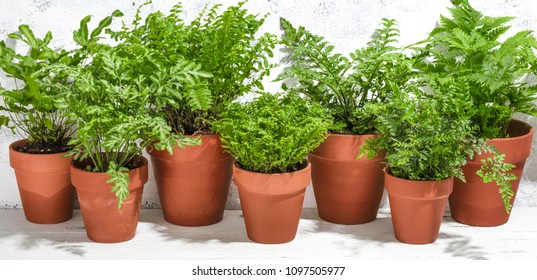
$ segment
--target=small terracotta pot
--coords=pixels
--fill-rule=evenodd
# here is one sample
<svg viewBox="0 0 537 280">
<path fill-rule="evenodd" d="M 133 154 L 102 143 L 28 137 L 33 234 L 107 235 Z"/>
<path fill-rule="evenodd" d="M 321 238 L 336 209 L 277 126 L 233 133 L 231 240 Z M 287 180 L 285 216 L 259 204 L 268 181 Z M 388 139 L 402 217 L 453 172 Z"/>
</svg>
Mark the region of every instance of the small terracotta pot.
<svg viewBox="0 0 537 280">
<path fill-rule="evenodd" d="M 395 237 L 402 242 L 412 244 L 424 244 L 433 243 L 437 238 L 449 196 L 453 188 L 453 177 L 438 181 L 418 181 L 402 179 L 394 176 L 385 171 L 385 185 L 388 195 Z"/>
<path fill-rule="evenodd" d="M 488 183 L 483 183 L 482 178 L 475 174 L 482 167 L 481 160 L 492 156 L 493 155 L 484 153 L 469 161 L 463 168 L 464 173 L 467 183 L 455 179 L 453 192 L 449 199 L 451 215 L 457 222 L 469 225 L 486 227 L 502 225 L 508 222 L 510 215 L 505 210 L 504 204 L 499 192 L 499 188 L 494 182 Z M 530 155 L 534 131 L 530 125 L 518 120 L 512 120 L 508 132 L 511 137 L 507 138 L 496 138 L 487 141 L 497 148 L 500 153 L 506 155 L 505 162 L 514 164 L 516 167 L 510 173 L 514 174 L 518 179 L 510 182 L 515 195 L 510 202 L 513 203 L 520 183 L 526 159 Z"/>
<path fill-rule="evenodd" d="M 119 210 L 118 207 L 118 202 L 113 192 L 111 192 L 113 185 L 106 183 L 109 177 L 106 173 L 89 172 L 81 169 L 75 161 L 71 162 L 71 178 L 77 192 L 84 223 L 87 235 L 91 240 L 102 243 L 114 243 L 123 242 L 131 239 L 135 236 L 139 215 L 144 185 L 148 179 L 148 161 L 143 157 L 137 157 L 135 160 L 143 162 L 141 166 L 129 172 L 130 183 L 129 188 L 130 194 Z"/>
<path fill-rule="evenodd" d="M 28 140 L 20 140 L 11 144 L 9 148 L 10 164 L 15 171 L 18 186 L 25 216 L 28 221 L 40 224 L 51 224 L 60 223 L 71 219 L 73 213 L 74 201 L 74 190 L 71 184 L 69 168 L 70 158 L 62 157 L 67 153 L 43 154 L 29 154 L 16 151 L 14 148 L 18 146 L 23 146 L 27 144 Z"/>
<path fill-rule="evenodd" d="M 383 194 L 384 186 L 383 162 L 385 157 L 383 153 L 371 159 L 364 157 L 357 159 L 357 155 L 367 139 L 375 137 L 377 135 L 349 135 L 331 134 L 309 157 L 312 167 L 312 183 L 319 215 L 323 219 L 330 222 L 340 224 L 361 224 L 375 220 Z"/>
<path fill-rule="evenodd" d="M 174 147 L 172 156 L 166 151 L 157 151 L 148 146 L 147 150 L 150 155 L 162 209 L 165 220 L 173 224 L 185 226 L 204 226 L 216 223 L 222 220 L 230 187 L 232 172 L 233 158 L 224 151 L 218 134 L 201 136 L 202 145 L 196 146 L 188 146 L 184 148 Z"/>
<path fill-rule="evenodd" d="M 305 168 L 294 172 L 275 174 L 268 174 L 252 172 L 244 170 L 236 166 L 233 169 L 233 175 L 234 181 L 238 187 L 240 201 L 248 237 L 253 241 L 266 244 L 274 244 L 285 243 L 291 241 L 295 238 L 301 214 L 306 187 L 309 185 L 311 172 L 310 164 Z"/>
</svg>

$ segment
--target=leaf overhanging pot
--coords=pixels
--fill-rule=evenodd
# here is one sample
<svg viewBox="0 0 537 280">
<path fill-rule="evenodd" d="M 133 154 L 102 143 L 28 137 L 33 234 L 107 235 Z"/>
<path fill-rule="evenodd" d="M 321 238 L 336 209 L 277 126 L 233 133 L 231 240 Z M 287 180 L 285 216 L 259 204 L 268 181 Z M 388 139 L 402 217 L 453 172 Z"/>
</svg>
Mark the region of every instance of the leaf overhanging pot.
<svg viewBox="0 0 537 280">
<path fill-rule="evenodd" d="M 130 193 L 120 209 L 118 209 L 118 202 L 113 192 L 111 192 L 112 185 L 105 182 L 110 178 L 107 174 L 102 172 L 89 172 L 81 169 L 71 162 L 71 178 L 77 192 L 84 223 L 88 238 L 94 241 L 104 243 L 115 243 L 127 241 L 135 237 L 141 205 L 144 184 L 148 181 L 148 163 L 146 159 L 140 156 L 134 159 L 142 162 L 141 166 L 129 171 L 129 177 L 130 181 L 129 188 Z"/>
<path fill-rule="evenodd" d="M 200 136 L 202 144 L 198 146 L 188 146 L 184 148 L 174 147 L 172 156 L 166 151 L 157 151 L 147 147 L 150 155 L 164 218 L 170 223 L 185 226 L 206 226 L 222 221 L 230 186 L 232 173 L 233 158 L 223 148 L 218 134 Z"/>
<path fill-rule="evenodd" d="M 470 161 L 463 168 L 467 183 L 455 179 L 453 192 L 449 199 L 451 215 L 456 221 L 467 225 L 488 227 L 489 226 L 498 226 L 508 222 L 510 215 L 506 211 L 501 197 L 498 191 L 498 187 L 494 182 L 490 183 L 483 183 L 482 178 L 475 174 L 482 166 L 480 161 L 492 155 L 489 154 L 480 154 Z M 488 142 L 496 147 L 500 153 L 506 155 L 505 162 L 514 164 L 516 166 L 510 173 L 514 174 L 518 178 L 510 182 L 512 186 L 514 195 L 510 203 L 514 203 L 522 175 L 526 160 L 530 154 L 534 130 L 530 125 L 518 120 L 512 120 L 508 132 L 512 136 L 508 138 L 499 138 L 488 140 Z"/>
</svg>

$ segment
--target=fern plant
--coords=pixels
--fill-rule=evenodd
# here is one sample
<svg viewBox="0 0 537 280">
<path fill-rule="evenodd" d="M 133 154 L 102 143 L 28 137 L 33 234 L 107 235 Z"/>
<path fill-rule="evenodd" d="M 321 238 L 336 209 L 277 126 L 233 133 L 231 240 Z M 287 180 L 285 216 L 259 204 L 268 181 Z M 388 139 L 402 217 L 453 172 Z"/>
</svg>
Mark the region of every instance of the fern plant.
<svg viewBox="0 0 537 280">
<path fill-rule="evenodd" d="M 380 27 L 366 47 L 358 49 L 347 57 L 334 51 L 334 46 L 330 45 L 323 37 L 311 33 L 303 27 L 294 28 L 286 19 L 281 18 L 280 23 L 283 30 L 282 42 L 286 47 L 290 64 L 278 77 L 276 81 L 284 81 L 283 86 L 284 90 L 305 94 L 313 101 L 323 106 L 333 118 L 334 122 L 330 129 L 333 133 L 356 134 L 366 134 L 376 132 L 374 121 L 376 117 L 365 104 L 374 103 L 382 103 L 388 101 L 393 91 L 386 81 L 394 81 L 402 84 L 410 78 L 411 62 L 401 53 L 400 49 L 393 46 L 397 41 L 399 33 L 394 20 L 383 19 Z"/>
<path fill-rule="evenodd" d="M 469 114 L 466 109 L 469 103 L 463 92 L 458 91 L 455 86 L 449 88 L 450 94 L 424 93 L 416 84 L 410 83 L 405 85 L 393 85 L 394 94 L 390 103 L 368 105 L 378 117 L 376 125 L 379 137 L 369 140 L 366 144 L 362 154 L 369 153 L 370 157 L 375 155 L 378 150 L 386 150 L 386 164 L 391 174 L 397 177 L 412 180 L 442 180 L 454 176 L 464 181 L 464 176 L 461 169 L 466 163 L 468 158 L 472 158 L 475 153 L 487 149 L 482 142 L 479 146 L 472 138 L 468 137 L 472 131 Z"/>
<path fill-rule="evenodd" d="M 227 105 L 241 95 L 258 89 L 263 90 L 262 79 L 270 73 L 270 69 L 275 66 L 269 62 L 269 58 L 273 56 L 273 49 L 278 40 L 274 34 L 266 33 L 258 36 L 258 32 L 264 23 L 268 14 L 261 16 L 250 14 L 244 6 L 248 1 L 241 1 L 237 5 L 228 7 L 224 12 L 219 12 L 221 5 L 217 4 L 203 10 L 200 14 L 191 24 L 189 40 L 190 47 L 187 51 L 187 56 L 202 65 L 203 69 L 213 74 L 209 87 L 213 95 L 214 104 L 210 110 L 210 117 L 217 118 L 220 113 Z"/>
<path fill-rule="evenodd" d="M 467 93 L 475 110 L 471 118 L 472 123 L 476 128 L 474 133 L 475 137 L 492 138 L 499 138 L 508 137 L 507 132 L 510 121 L 515 113 L 524 113 L 537 116 L 537 109 L 534 102 L 537 98 L 537 86 L 529 84 L 537 68 L 535 52 L 537 43 L 531 31 L 521 31 L 509 37 L 502 39 L 510 27 L 508 23 L 514 18 L 505 16 L 497 17 L 486 16 L 472 7 L 467 0 L 461 0 L 459 4 L 450 9 L 451 17 L 441 16 L 439 26 L 431 31 L 422 55 L 429 57 L 416 67 L 422 70 L 426 79 L 431 83 L 440 85 L 449 83 L 454 79 L 463 81 L 468 84 Z"/>
<path fill-rule="evenodd" d="M 73 56 L 82 54 L 88 58 L 84 64 L 72 66 L 60 66 L 51 68 L 55 74 L 72 76 L 73 83 L 64 88 L 63 95 L 59 102 L 62 108 L 69 109 L 69 117 L 77 123 L 78 131 L 69 144 L 74 147 L 67 155 L 72 156 L 77 164 L 88 162 L 83 168 L 92 172 L 106 172 L 110 177 L 108 183 L 113 184 L 113 189 L 118 199 L 119 208 L 129 195 L 128 187 L 129 183 L 128 173 L 129 169 L 137 168 L 139 163 L 135 161 L 136 156 L 141 155 L 144 148 L 151 143 L 158 149 L 171 151 L 175 145 L 179 146 L 197 144 L 196 140 L 174 133 L 167 122 L 165 112 L 155 114 L 155 106 L 173 106 L 174 102 L 184 100 L 195 107 L 195 103 L 188 94 L 189 90 L 198 88 L 203 85 L 202 80 L 211 76 L 199 70 L 199 65 L 174 57 L 165 57 L 156 50 L 148 48 L 144 43 L 122 42 L 113 47 L 88 38 L 87 25 L 90 20 L 83 20 L 80 29 L 75 32 L 75 41 L 82 46 Z M 50 87 L 63 87 L 63 85 L 51 84 Z"/>
<path fill-rule="evenodd" d="M 185 55 L 186 51 L 189 47 L 188 36 L 189 28 L 180 17 L 182 12 L 182 8 L 180 3 L 172 8 L 169 15 L 165 15 L 159 11 L 150 14 L 142 21 L 141 13 L 144 7 L 152 3 L 148 1 L 139 7 L 131 26 L 124 25 L 121 31 L 106 30 L 112 37 L 123 44 L 135 46 L 144 52 L 151 52 L 152 58 L 143 68 L 136 69 L 142 76 L 151 76 L 152 72 L 159 73 L 144 81 L 147 87 L 151 89 L 148 103 L 156 114 L 164 115 L 173 132 L 177 134 L 195 134 L 204 128 L 203 119 L 199 118 L 213 105 L 212 95 L 208 85 L 208 80 L 212 75 L 201 69 L 202 65 L 194 62 Z M 178 74 L 183 70 L 191 74 L 186 76 L 198 79 L 187 83 L 168 84 L 175 82 L 168 77 Z M 171 69 L 167 74 L 166 69 Z"/>
<path fill-rule="evenodd" d="M 42 154 L 64 152 L 69 149 L 68 142 L 74 131 L 73 123 L 65 115 L 65 111 L 58 107 L 56 101 L 61 92 L 47 87 L 47 83 L 68 83 L 68 77 L 51 75 L 47 68 L 52 65 L 75 65 L 81 61 L 71 58 L 65 50 L 56 51 L 49 46 L 53 37 L 51 31 L 47 32 L 44 38 L 37 38 L 28 25 L 19 25 L 18 32 L 9 34 L 8 37 L 23 43 L 29 48 L 27 54 L 18 53 L 7 45 L 5 41 L 0 42 L 0 69 L 14 81 L 14 88 L 0 85 L 0 95 L 5 105 L 0 106 L 0 110 L 5 112 L 8 116 L 0 116 L 0 127 L 5 126 L 11 128 L 12 132 L 22 138 L 26 138 L 29 143 L 25 146 L 15 148 L 22 152 Z"/>
<path fill-rule="evenodd" d="M 253 172 L 270 173 L 282 173 L 295 171 L 305 167 L 307 163 L 306 156 L 323 142 L 327 135 L 328 128 L 331 122 L 330 118 L 324 114 L 323 108 L 316 104 L 312 104 L 295 94 L 286 95 L 264 93 L 252 101 L 244 104 L 236 102 L 229 104 L 227 108 L 222 114 L 222 118 L 211 123 L 216 131 L 221 134 L 223 145 L 236 160 L 237 164 L 242 168 Z"/>
<path fill-rule="evenodd" d="M 251 14 L 244 8 L 245 2 L 241 2 L 220 12 L 221 4 L 205 8 L 189 25 L 182 20 L 183 12 L 181 3 L 174 5 L 168 15 L 158 12 L 151 13 L 142 23 L 140 10 L 151 1 L 139 7 L 132 29 L 125 27 L 122 32 L 112 32 L 112 37 L 134 44 L 141 44 L 152 50 L 161 53 L 165 61 L 169 58 L 177 58 L 195 63 L 198 70 L 211 74 L 204 83 L 196 83 L 197 87 L 185 89 L 191 97 L 188 103 L 175 98 L 179 106 L 158 106 L 157 110 L 163 110 L 168 112 L 167 119 L 174 132 L 182 134 L 198 134 L 211 133 L 207 120 L 219 118 L 220 112 L 225 108 L 227 104 L 245 93 L 263 88 L 261 81 L 268 74 L 273 65 L 268 62 L 268 58 L 273 56 L 272 50 L 276 42 L 275 36 L 271 34 L 264 34 L 257 38 L 257 34 L 264 21 L 266 16 L 260 17 Z M 173 60 L 163 64 L 168 66 L 173 65 Z"/>
<path fill-rule="evenodd" d="M 514 195 L 510 181 L 517 179 L 513 174 L 508 173 L 515 165 L 503 162 L 505 155 L 499 154 L 495 147 L 489 144 L 483 138 L 471 137 L 475 130 L 471 120 L 476 109 L 471 106 L 472 102 L 467 93 L 468 86 L 464 80 L 453 80 L 449 83 L 438 85 L 429 85 L 412 82 L 404 85 L 398 85 L 390 83 L 393 88 L 394 94 L 390 103 L 368 105 L 371 109 L 378 116 L 376 126 L 378 130 L 378 137 L 367 141 L 365 146 L 359 156 L 367 155 L 372 158 L 380 150 L 386 151 L 386 164 L 392 175 L 409 180 L 440 180 L 455 176 L 465 183 L 465 178 L 461 168 L 477 154 L 492 152 L 495 156 L 482 161 L 484 166 L 476 173 L 482 177 L 484 182 L 495 182 L 500 188 L 499 190 L 507 213 L 512 209 L 511 200 Z"/>
</svg>

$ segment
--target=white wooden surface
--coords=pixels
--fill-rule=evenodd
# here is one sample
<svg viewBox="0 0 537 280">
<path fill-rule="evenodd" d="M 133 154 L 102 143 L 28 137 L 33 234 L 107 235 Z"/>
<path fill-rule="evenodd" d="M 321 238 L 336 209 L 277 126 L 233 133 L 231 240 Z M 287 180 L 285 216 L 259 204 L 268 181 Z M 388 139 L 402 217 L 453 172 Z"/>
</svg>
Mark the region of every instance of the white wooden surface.
<svg viewBox="0 0 537 280">
<path fill-rule="evenodd" d="M 215 225 L 203 227 L 183 227 L 170 224 L 165 221 L 160 210 L 142 210 L 136 237 L 130 241 L 116 244 L 101 244 L 90 241 L 86 236 L 80 211 L 76 210 L 72 220 L 56 225 L 40 225 L 27 222 L 21 210 L 0 210 L 0 259 L 47 259 L 70 259 L 79 260 L 102 259 L 163 259 L 208 260 L 259 259 L 280 260 L 284 259 L 317 260 L 323 259 L 372 260 L 382 259 L 393 260 L 406 259 L 415 260 L 448 259 L 467 260 L 528 259 L 537 260 L 537 208 L 515 208 L 508 223 L 499 227 L 481 228 L 462 225 L 455 222 L 449 217 L 445 217 L 440 232 L 438 240 L 433 244 L 425 245 L 409 245 L 398 242 L 393 236 L 391 220 L 387 213 L 380 213 L 375 221 L 368 224 L 349 226 L 331 224 L 320 219 L 314 209 L 304 209 L 295 241 L 279 245 L 264 245 L 251 242 L 247 237 L 240 210 L 227 210 L 223 221 Z"/>
<path fill-rule="evenodd" d="M 445 217 L 438 240 L 432 245 L 409 245 L 398 242 L 394 237 L 389 213 L 379 213 L 376 221 L 362 225 L 348 226 L 331 224 L 320 219 L 314 209 L 304 209 L 296 239 L 289 243 L 277 245 L 264 245 L 251 242 L 247 237 L 240 210 L 227 210 L 223 221 L 215 225 L 204 227 L 182 227 L 166 223 L 160 209 L 142 210 L 137 235 L 131 241 L 115 244 L 101 244 L 90 241 L 86 236 L 80 212 L 76 210 L 72 220 L 56 225 L 43 225 L 33 224 L 25 220 L 22 210 L 0 210 L 0 279 L 75 279 L 79 280 L 112 279 L 288 279 L 369 279 L 373 278 L 396 279 L 455 279 L 510 279 L 514 276 L 520 279 L 532 279 L 537 261 L 537 208 L 514 208 L 510 221 L 500 227 L 480 228 L 467 226 L 456 223 L 449 217 Z M 212 268 L 274 268 L 278 276 L 194 276 L 193 269 Z M 311 276 L 285 275 L 286 268 L 295 266 L 345 266 L 345 275 Z"/>
</svg>

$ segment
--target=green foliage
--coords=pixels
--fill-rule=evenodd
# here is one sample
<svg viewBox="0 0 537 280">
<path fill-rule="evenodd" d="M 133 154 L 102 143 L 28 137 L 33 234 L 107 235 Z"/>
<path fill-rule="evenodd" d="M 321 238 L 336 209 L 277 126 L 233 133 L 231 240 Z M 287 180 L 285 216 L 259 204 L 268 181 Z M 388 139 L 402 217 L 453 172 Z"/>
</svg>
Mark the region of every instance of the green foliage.
<svg viewBox="0 0 537 280">
<path fill-rule="evenodd" d="M 112 184 L 114 185 L 111 191 L 114 192 L 118 201 L 118 209 L 120 209 L 122 204 L 128 197 L 130 193 L 128 187 L 130 183 L 128 172 L 129 172 L 129 168 L 117 166 L 117 165 L 113 160 L 110 164 L 108 169 L 105 173 L 109 176 L 108 184 Z"/>
<path fill-rule="evenodd" d="M 62 93 L 45 86 L 49 83 L 59 83 L 68 84 L 68 79 L 64 76 L 53 76 L 46 68 L 52 65 L 71 65 L 79 62 L 70 58 L 65 50 L 56 51 L 49 47 L 52 37 L 52 32 L 47 32 L 44 38 L 37 38 L 28 25 L 19 25 L 19 32 L 8 34 L 9 38 L 19 41 L 27 45 L 29 49 L 27 54 L 21 54 L 6 45 L 5 41 L 0 42 L 0 68 L 13 80 L 16 88 L 12 89 L 0 86 L 0 95 L 4 103 L 0 110 L 6 112 L 7 116 L 0 116 L 0 127 L 5 126 L 11 128 L 13 132 L 23 138 L 27 138 L 30 143 L 49 144 L 57 144 L 65 147 L 74 130 L 72 122 L 64 116 L 63 111 L 57 105 L 55 100 Z"/>
<path fill-rule="evenodd" d="M 378 117 L 376 125 L 379 137 L 372 139 L 366 143 L 363 154 L 368 151 L 370 157 L 380 150 L 386 150 L 386 163 L 392 175 L 409 180 L 442 180 L 454 176 L 464 180 L 461 168 L 474 153 L 479 150 L 479 146 L 468 136 L 472 132 L 469 115 L 465 110 L 468 106 L 468 102 L 463 93 L 457 92 L 455 87 L 451 88 L 451 94 L 425 93 L 415 84 L 410 84 L 399 86 L 392 84 L 394 92 L 391 103 L 369 105 Z"/>
<path fill-rule="evenodd" d="M 512 185 L 508 182 L 518 178 L 513 174 L 508 172 L 513 169 L 515 165 L 504 162 L 505 156 L 504 154 L 496 154 L 495 156 L 485 159 L 481 160 L 483 167 L 475 173 L 482 178 L 484 183 L 496 182 L 496 185 L 500 187 L 499 192 L 502 198 L 505 208 L 506 212 L 509 213 L 512 208 L 511 201 L 514 195 L 512 188 Z"/>
<path fill-rule="evenodd" d="M 514 113 L 524 113 L 537 116 L 537 109 L 534 102 L 537 98 L 537 86 L 529 84 L 529 80 L 533 77 L 537 68 L 535 51 L 537 47 L 537 43 L 531 31 L 521 31 L 500 41 L 511 26 L 507 25 L 514 17 L 489 17 L 474 9 L 467 0 L 461 0 L 457 6 L 450 9 L 451 17 L 441 16 L 439 26 L 432 30 L 422 55 L 430 57 L 418 66 L 423 72 L 425 78 L 431 83 L 442 85 L 450 82 L 454 79 L 465 82 L 468 86 L 467 93 L 475 110 L 471 118 L 472 124 L 476 126 L 475 136 L 485 138 L 498 138 L 507 137 L 507 131 L 508 125 Z"/>
<path fill-rule="evenodd" d="M 476 109 L 471 106 L 470 97 L 466 94 L 468 86 L 464 80 L 456 80 L 452 79 L 450 83 L 442 84 L 434 84 L 429 86 L 412 82 L 404 85 L 396 85 L 391 83 L 394 93 L 391 103 L 370 104 L 371 109 L 378 117 L 376 125 L 378 132 L 378 137 L 367 141 L 364 148 L 358 157 L 365 155 L 372 157 L 380 150 L 386 151 L 386 163 L 392 175 L 409 180 L 441 180 L 454 176 L 465 182 L 461 167 L 466 165 L 468 159 L 472 159 L 476 154 L 491 153 L 495 155 L 482 161 L 484 165 L 476 174 L 483 178 L 485 183 L 494 181 L 500 188 L 500 192 L 507 212 L 513 207 L 510 202 L 514 194 L 509 181 L 516 179 L 514 175 L 508 172 L 515 166 L 504 162 L 505 155 L 499 154 L 496 148 L 488 143 L 482 138 L 478 138 L 473 135 L 475 128 L 470 121 Z"/>
<path fill-rule="evenodd" d="M 75 148 L 67 154 L 78 161 L 91 159 L 90 172 L 106 172 L 110 177 L 109 182 L 114 184 L 112 191 L 116 193 L 119 208 L 127 197 L 129 181 L 127 171 L 136 167 L 134 160 L 148 144 L 152 143 L 158 149 L 171 151 L 175 144 L 179 146 L 197 144 L 200 140 L 188 138 L 173 133 L 163 114 L 155 113 L 155 106 L 172 106 L 173 102 L 183 100 L 195 107 L 195 103 L 188 98 L 189 87 L 195 87 L 203 77 L 209 75 L 200 71 L 199 66 L 177 59 L 175 66 L 157 51 L 149 48 L 142 44 L 120 43 L 112 47 L 94 40 L 87 40 L 88 45 L 82 45 L 75 55 L 83 55 L 88 58 L 86 63 L 80 65 L 52 67 L 52 72 L 72 77 L 73 83 L 67 86 L 53 84 L 49 86 L 63 88 L 64 94 L 58 102 L 62 108 L 69 109 L 69 117 L 77 123 L 78 131 L 74 138 L 68 143 Z M 86 17 L 75 35 L 88 33 Z"/>
<path fill-rule="evenodd" d="M 132 47 L 151 54 L 151 58 L 146 60 L 137 70 L 135 74 L 150 78 L 144 80 L 145 85 L 150 88 L 150 97 L 148 102 L 153 109 L 154 114 L 163 115 L 174 133 L 179 134 L 194 134 L 206 127 L 203 120 L 204 112 L 213 106 L 213 97 L 207 81 L 214 76 L 203 70 L 201 65 L 185 55 L 190 45 L 188 40 L 189 28 L 180 17 L 182 12 L 181 4 L 175 5 L 167 16 L 159 11 L 149 14 L 143 23 L 140 14 L 143 8 L 152 2 L 147 2 L 138 8 L 137 13 L 131 27 L 124 25 L 121 31 L 117 32 L 107 30 L 113 38 Z"/>
<path fill-rule="evenodd" d="M 221 134 L 222 143 L 234 157 L 241 167 L 254 172 L 271 173 L 281 173 L 294 171 L 302 168 L 306 161 L 306 156 L 326 139 L 328 128 L 331 122 L 319 105 L 309 103 L 298 95 L 292 94 L 285 95 L 264 93 L 251 102 L 243 104 L 237 103 L 230 103 L 227 108 L 222 114 L 222 119 L 213 122 L 213 126 L 217 132 Z"/>
<path fill-rule="evenodd" d="M 228 103 L 245 93 L 258 89 L 262 89 L 262 80 L 273 66 L 268 60 L 272 53 L 276 40 L 275 36 L 271 34 L 265 34 L 259 37 L 256 36 L 265 19 L 248 13 L 244 6 L 245 2 L 241 2 L 220 12 L 221 5 L 215 5 L 210 8 L 206 7 L 190 24 L 186 24 L 182 18 L 183 11 L 180 3 L 176 4 L 167 16 L 160 12 L 151 13 L 142 24 L 140 11 L 148 2 L 139 8 L 132 30 L 124 26 L 123 32 L 111 32 L 114 38 L 123 40 L 132 44 L 141 44 L 152 50 L 161 53 L 162 58 L 170 60 L 162 62 L 164 66 L 175 65 L 175 61 L 180 60 L 194 62 L 199 72 L 212 74 L 203 76 L 207 81 L 187 89 L 191 103 L 178 102 L 172 106 L 156 106 L 157 111 L 163 110 L 167 112 L 167 120 L 176 133 L 194 134 L 209 130 L 207 120 L 218 118 L 220 113 Z M 151 102 L 158 103 L 158 98 Z"/>
<path fill-rule="evenodd" d="M 218 118 L 219 114 L 227 105 L 238 97 L 257 89 L 263 89 L 262 81 L 265 76 L 270 74 L 270 69 L 275 66 L 269 63 L 268 58 L 273 56 L 273 49 L 277 41 L 276 35 L 266 33 L 260 36 L 256 36 L 264 22 L 267 15 L 261 17 L 249 13 L 244 6 L 247 1 L 241 1 L 236 6 L 231 6 L 219 14 L 220 4 L 215 5 L 209 8 L 206 7 L 192 23 L 189 29 L 188 42 L 190 46 L 187 50 L 186 56 L 202 65 L 203 69 L 213 74 L 209 87 L 213 95 L 214 104 L 210 111 L 212 117 Z"/>
<path fill-rule="evenodd" d="M 382 103 L 389 100 L 392 90 L 386 81 L 404 84 L 410 77 L 410 71 L 412 64 L 393 44 L 397 42 L 399 33 L 394 20 L 383 19 L 381 26 L 375 33 L 366 47 L 358 49 L 347 57 L 334 52 L 334 46 L 330 45 L 323 37 L 311 33 L 303 27 L 294 28 L 289 21 L 282 18 L 280 21 L 284 34 L 281 42 L 286 46 L 291 65 L 285 68 L 277 80 L 284 81 L 283 88 L 289 91 L 303 93 L 315 102 L 322 105 L 335 119 L 330 131 L 337 133 L 354 134 L 375 133 L 374 121 L 376 117 L 374 113 L 369 110 L 366 104 Z"/>
</svg>

